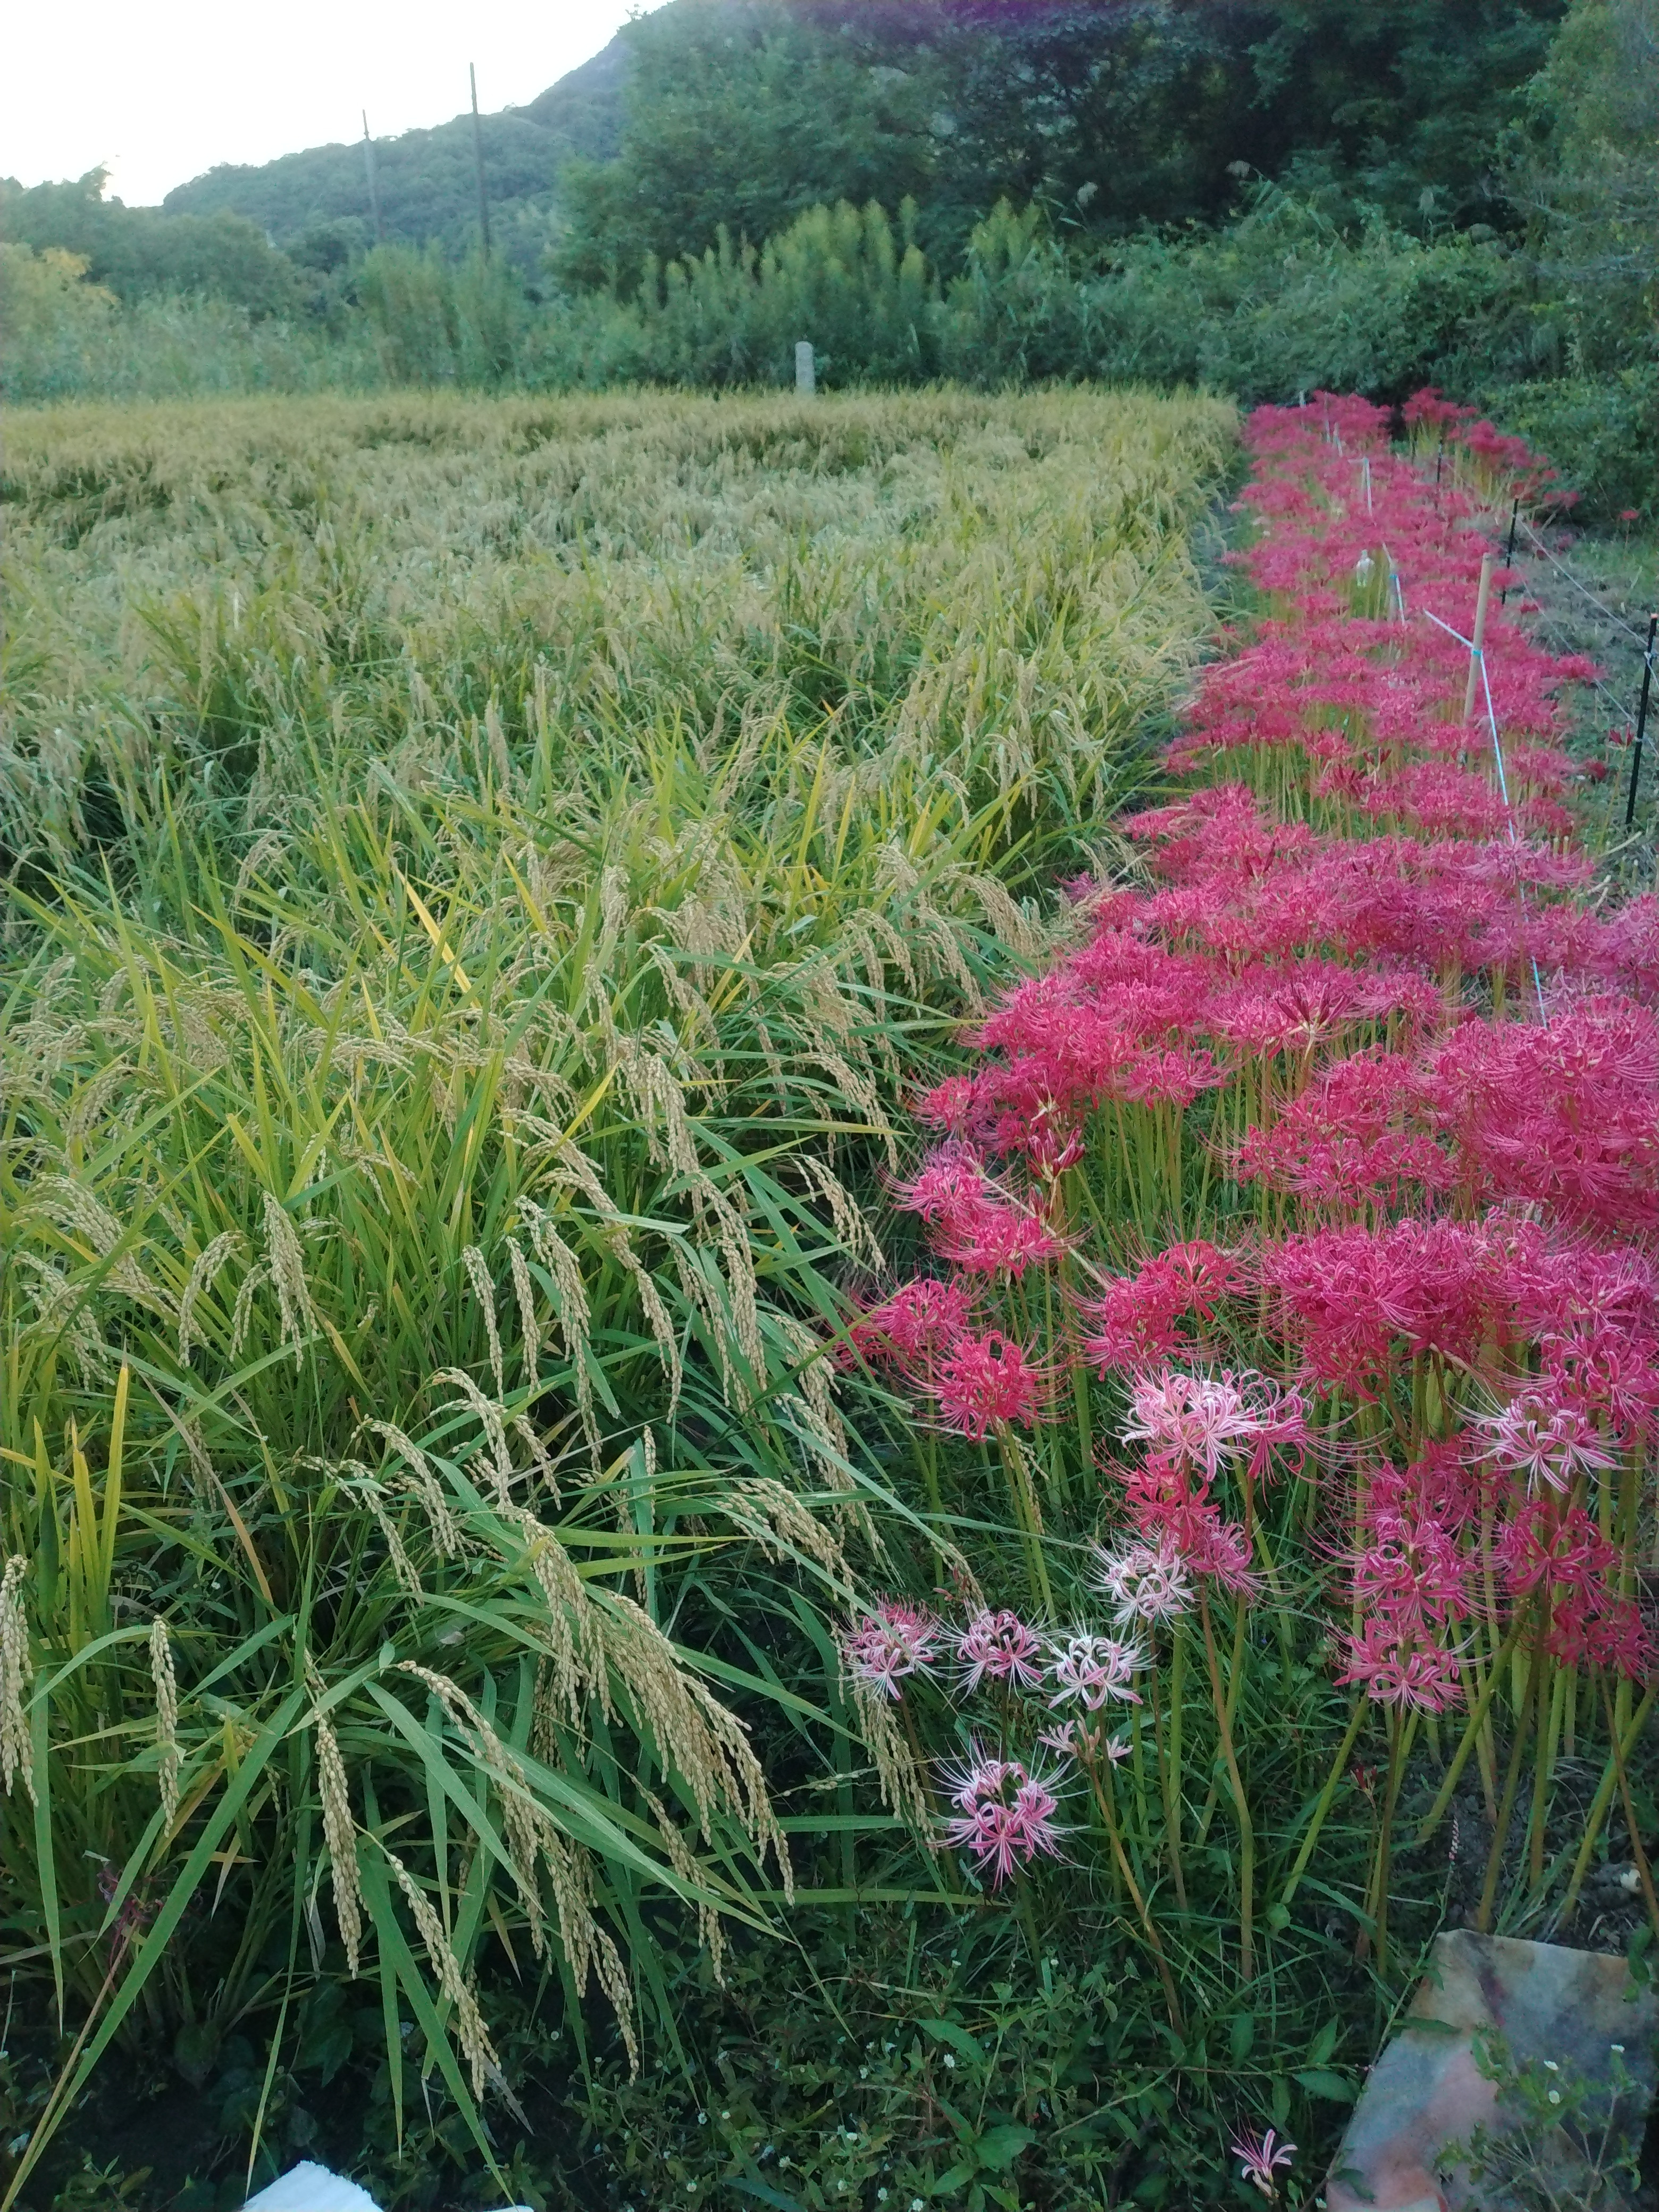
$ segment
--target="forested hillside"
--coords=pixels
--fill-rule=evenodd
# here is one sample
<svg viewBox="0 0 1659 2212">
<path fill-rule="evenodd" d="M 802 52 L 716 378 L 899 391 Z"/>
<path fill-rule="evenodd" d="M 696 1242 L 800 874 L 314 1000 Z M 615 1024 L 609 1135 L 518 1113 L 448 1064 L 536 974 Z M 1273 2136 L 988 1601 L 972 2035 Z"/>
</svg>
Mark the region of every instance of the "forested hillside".
<svg viewBox="0 0 1659 2212">
<path fill-rule="evenodd" d="M 915 199 L 921 243 L 947 268 L 959 263 L 973 225 L 1002 199 L 1042 204 L 1063 228 L 1099 240 L 1146 222 L 1214 222 L 1237 200 L 1242 175 L 1331 185 L 1411 224 L 1492 218 L 1492 154 L 1522 86 L 1542 65 L 1563 0 L 1363 0 L 1340 8 L 1292 0 L 675 0 L 624 32 L 631 70 L 618 158 L 576 170 L 567 181 L 565 266 L 582 280 L 712 245 L 720 226 L 758 243 L 816 202 Z"/>
<path fill-rule="evenodd" d="M 627 49 L 620 40 L 525 106 L 482 117 L 484 163 L 492 209 L 492 237 L 527 271 L 539 268 L 560 173 L 574 160 L 604 161 L 615 155 L 620 136 Z M 374 242 L 364 148 L 353 143 L 310 149 L 261 166 L 222 166 L 170 191 L 162 205 L 168 215 L 202 216 L 233 213 L 251 218 L 283 249 L 327 267 Z M 375 179 L 382 226 L 386 239 L 416 245 L 434 241 L 458 255 L 477 240 L 477 208 L 471 117 L 465 113 L 443 125 L 374 142 Z"/>
</svg>

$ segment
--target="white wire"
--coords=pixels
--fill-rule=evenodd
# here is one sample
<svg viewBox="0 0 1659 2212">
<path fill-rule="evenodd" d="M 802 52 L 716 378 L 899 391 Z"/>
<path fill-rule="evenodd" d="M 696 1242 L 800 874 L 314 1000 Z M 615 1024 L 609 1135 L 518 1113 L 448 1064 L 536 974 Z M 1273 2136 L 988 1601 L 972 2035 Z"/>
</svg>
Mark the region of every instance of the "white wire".
<svg viewBox="0 0 1659 2212">
<path fill-rule="evenodd" d="M 1468 649 L 1480 671 L 1502 800 L 1508 816 L 1509 836 L 1511 846 L 1518 848 L 1520 842 L 1514 810 L 1508 791 L 1505 765 L 1484 650 L 1429 610 L 1421 610 L 1425 617 Z M 1547 1029 L 1548 1020 L 1537 959 L 1534 954 L 1529 956 L 1541 1022 Z M 1519 893 L 1523 911 L 1528 904 L 1523 886 Z"/>
<path fill-rule="evenodd" d="M 1509 831 L 1511 848 L 1518 849 L 1520 843 L 1515 814 L 1508 793 L 1505 766 L 1483 649 L 1471 648 L 1480 668 L 1502 798 L 1509 817 Z M 1540 1019 L 1545 1029 L 1549 1025 L 1539 967 L 1535 953 L 1529 954 Z M 1523 913 L 1528 906 L 1524 887 L 1516 884 Z"/>
<path fill-rule="evenodd" d="M 1601 618 L 1632 638 L 1645 649 L 1645 634 L 1630 625 L 1603 605 L 1588 588 L 1545 545 L 1528 519 L 1522 517 L 1522 525 L 1538 551 L 1581 595 Z"/>
<path fill-rule="evenodd" d="M 1449 635 L 1472 653 L 1479 651 L 1472 640 L 1459 633 L 1449 624 L 1427 609 L 1419 611 L 1425 617 Z"/>
</svg>

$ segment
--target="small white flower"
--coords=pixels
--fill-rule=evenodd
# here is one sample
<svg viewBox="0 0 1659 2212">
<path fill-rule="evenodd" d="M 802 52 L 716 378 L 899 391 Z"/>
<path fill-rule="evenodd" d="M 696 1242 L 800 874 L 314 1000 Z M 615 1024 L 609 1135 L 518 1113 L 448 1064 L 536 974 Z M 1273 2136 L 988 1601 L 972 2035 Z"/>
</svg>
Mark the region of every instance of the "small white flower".
<svg viewBox="0 0 1659 2212">
<path fill-rule="evenodd" d="M 1543 2061 L 1546 2070 L 1554 2073 L 1559 2070 L 1558 2063 L 1553 2061 Z"/>
<path fill-rule="evenodd" d="M 954 2054 L 946 2051 L 943 2058 L 943 2063 L 947 2069 L 954 2070 L 957 2062 Z"/>
<path fill-rule="evenodd" d="M 721 2120 L 729 2120 L 731 2116 L 730 2112 L 728 2109 L 722 2109 L 720 2115 Z"/>
<path fill-rule="evenodd" d="M 706 2111 L 699 2111 L 697 2117 L 697 2123 L 700 2126 L 706 2125 L 708 2121 L 708 2115 Z"/>
<path fill-rule="evenodd" d="M 1623 2056 L 1625 2046 L 1620 2043 L 1613 2043 L 1609 2047 L 1611 2051 Z"/>
<path fill-rule="evenodd" d="M 1559 2105 L 1561 2100 L 1561 2092 L 1553 2089 L 1548 2094 L 1548 2102 L 1553 2105 Z"/>
</svg>

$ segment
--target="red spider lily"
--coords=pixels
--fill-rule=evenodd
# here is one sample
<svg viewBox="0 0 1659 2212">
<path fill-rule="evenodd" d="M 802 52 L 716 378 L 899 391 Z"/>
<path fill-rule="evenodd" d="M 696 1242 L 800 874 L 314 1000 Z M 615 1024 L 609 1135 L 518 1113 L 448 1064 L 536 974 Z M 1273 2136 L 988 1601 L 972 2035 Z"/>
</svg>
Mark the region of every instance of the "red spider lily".
<svg viewBox="0 0 1659 2212">
<path fill-rule="evenodd" d="M 1439 1644 L 1400 1630 L 1393 1620 L 1376 1616 L 1365 1621 L 1361 1634 L 1342 1638 L 1346 1661 L 1335 1677 L 1338 1682 L 1362 1685 L 1371 1699 L 1389 1706 L 1410 1707 L 1431 1713 L 1443 1712 L 1461 1700 L 1462 1690 L 1456 1655 Z"/>
<path fill-rule="evenodd" d="M 849 1331 L 843 1364 L 850 1364 L 854 1352 L 873 1364 L 888 1362 L 907 1371 L 924 1371 L 931 1362 L 951 1347 L 972 1327 L 973 1294 L 963 1284 L 923 1277 L 905 1285 L 883 1303 L 868 1310 Z"/>
<path fill-rule="evenodd" d="M 1084 1353 L 1103 1374 L 1118 1368 L 1142 1368 L 1176 1350 L 1182 1343 L 1178 1323 L 1194 1316 L 1205 1324 L 1212 1321 L 1223 1297 L 1243 1287 L 1245 1274 L 1233 1255 L 1204 1239 L 1170 1246 L 1146 1263 L 1134 1275 L 1109 1281 L 1099 1299 L 1079 1305 L 1079 1316 L 1094 1328 L 1083 1344 Z"/>
<path fill-rule="evenodd" d="M 1209 1578 L 1239 1595 L 1253 1595 L 1256 1587 L 1249 1542 L 1239 1525 L 1227 1522 L 1209 1494 L 1206 1480 L 1194 1480 L 1194 1465 L 1156 1456 L 1127 1476 L 1123 1505 L 1143 1545 L 1152 1552 L 1174 1555 L 1187 1575 Z"/>
<path fill-rule="evenodd" d="M 1471 1583 L 1474 1560 L 1458 1547 L 1454 1534 L 1429 1514 L 1412 1517 L 1372 1510 L 1370 1540 L 1352 1562 L 1353 1603 L 1381 1621 L 1395 1641 L 1434 1638 L 1449 1626 L 1466 1618 L 1471 1609 Z"/>
<path fill-rule="evenodd" d="M 958 1641 L 960 1693 L 997 1681 L 1068 1717 L 1039 1740 L 1066 1757 L 1116 1759 L 1090 1713 L 1134 1695 L 1141 1636 L 1199 1606 L 1208 1646 L 1217 1594 L 1256 1600 L 1304 1547 L 1340 1564 L 1333 1595 L 1363 1626 L 1335 1640 L 1339 1676 L 1389 1710 L 1443 1712 L 1490 1680 L 1490 1644 L 1467 1627 L 1490 1613 L 1522 1660 L 1644 1676 L 1656 1657 L 1632 1596 L 1623 1471 L 1644 1466 L 1659 1418 L 1659 896 L 1590 907 L 1591 863 L 1571 844 L 1583 777 L 1561 701 L 1592 664 L 1546 653 L 1522 626 L 1525 601 L 1491 604 L 1475 719 L 1462 716 L 1468 649 L 1424 616 L 1468 630 L 1497 490 L 1543 500 L 1547 474 L 1523 447 L 1429 392 L 1406 410 L 1413 435 L 1454 447 L 1458 466 L 1431 499 L 1418 467 L 1389 450 L 1382 410 L 1320 394 L 1307 410 L 1260 410 L 1247 432 L 1257 467 L 1239 505 L 1266 526 L 1235 558 L 1273 611 L 1200 676 L 1167 764 L 1192 787 L 1125 823 L 1141 865 L 1134 888 L 1073 884 L 1087 940 L 1001 996 L 971 1040 L 971 1067 L 929 1092 L 917 1115 L 938 1140 L 897 1199 L 924 1218 L 945 1267 L 856 1320 L 854 1349 L 895 1370 L 969 1438 L 1046 1418 L 1062 1371 L 1041 1366 L 1030 1332 L 1059 1305 L 1071 1352 L 1100 1375 L 1136 1463 L 1108 1468 L 1117 1530 L 1091 1570 L 1110 1627 L 1044 1638 L 1014 1613 L 979 1613 Z M 1001 1881 L 1044 1849 L 1053 1796 L 1023 1768 L 976 1756 L 952 1835 Z M 1224 1222 L 1243 1188 L 1253 1229 L 1172 1238 L 1135 1264 L 1090 1249 L 1103 1175 L 1109 1235 L 1194 1199 L 1184 1164 L 1207 1143 L 1202 1187 Z M 1261 1492 L 1284 1453 L 1329 1487 L 1305 1521 Z M 1272 2134 L 1235 2145 L 1248 2179 L 1271 2198 L 1291 2151 Z M 1335 1542 L 1337 1470 L 1356 1479 L 1346 1537 Z M 1097 1432 L 1099 1398 L 1079 1405 L 1083 1438 Z M 1232 1711 L 1209 1651 L 1219 1724 Z"/>
<path fill-rule="evenodd" d="M 953 1139 L 930 1152 L 915 1177 L 893 1185 L 896 1201 L 928 1223 L 940 1255 L 974 1273 L 1021 1275 L 1030 1265 L 1055 1257 L 1061 1248 L 1037 1214 L 1012 1201 L 988 1178 L 975 1148 L 961 1139 Z"/>
<path fill-rule="evenodd" d="M 1297 1347 L 1309 1376 L 1370 1399 L 1384 1389 L 1400 1358 L 1427 1352 L 1471 1363 L 1507 1314 L 1506 1252 L 1502 1237 L 1484 1227 L 1408 1219 L 1376 1231 L 1357 1226 L 1291 1237 L 1264 1251 L 1258 1263 L 1261 1279 L 1278 1297 L 1286 1339 Z"/>
<path fill-rule="evenodd" d="M 972 1274 L 1021 1276 L 1029 1267 L 1058 1257 L 1061 1246 L 1038 1216 L 1018 1206 L 988 1202 L 957 1212 L 941 1224 L 933 1238 L 940 1255 Z"/>
<path fill-rule="evenodd" d="M 1045 1413 L 1046 1378 L 1018 1343 L 994 1331 L 981 1336 L 964 1334 L 957 1340 L 937 1363 L 930 1384 L 946 1424 L 976 1441 L 984 1438 L 994 1426 L 1015 1423 L 1031 1428 Z"/>
</svg>

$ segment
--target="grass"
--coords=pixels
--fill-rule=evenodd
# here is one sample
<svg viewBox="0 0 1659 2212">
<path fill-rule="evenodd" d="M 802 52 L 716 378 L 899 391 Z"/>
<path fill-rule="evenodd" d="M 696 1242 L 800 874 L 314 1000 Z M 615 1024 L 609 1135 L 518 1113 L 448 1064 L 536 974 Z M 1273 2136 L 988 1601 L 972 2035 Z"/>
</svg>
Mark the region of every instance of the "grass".
<svg viewBox="0 0 1659 2212">
<path fill-rule="evenodd" d="M 372 1993 L 393 2136 L 454 2117 L 450 2150 L 499 2171 L 515 2106 L 489 2026 L 489 1986 L 528 1974 L 580 2045 L 590 1975 L 631 2038 L 676 2036 L 664 1944 L 784 1923 L 790 1882 L 774 1796 L 817 1779 L 844 1791 L 852 1757 L 825 1622 L 908 1520 L 872 1452 L 843 1429 L 823 1349 L 853 1278 L 878 1260 L 855 1198 L 889 1154 L 898 1097 L 989 985 L 1042 944 L 1047 884 L 1096 858 L 1207 623 L 1188 539 L 1231 459 L 1234 418 L 1220 403 L 1081 393 L 994 399 L 930 393 L 836 401 L 325 399 L 20 414 L 9 436 L 8 717 L 0 777 L 5 1118 L 0 1168 L 6 1556 L 0 1925 L 25 2008 L 50 2014 L 0 2156 L 9 2209 L 112 2046 L 196 2083 L 245 2047 L 257 2063 L 205 2160 L 269 2171 L 298 2026 L 356 1968 Z"/>
</svg>

